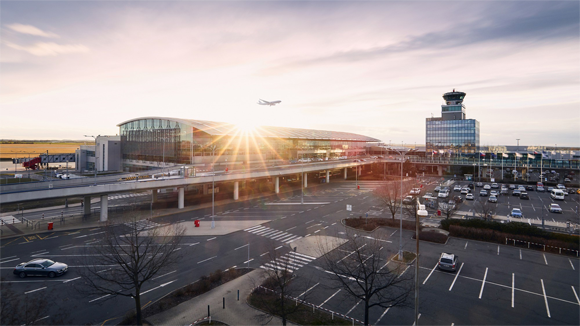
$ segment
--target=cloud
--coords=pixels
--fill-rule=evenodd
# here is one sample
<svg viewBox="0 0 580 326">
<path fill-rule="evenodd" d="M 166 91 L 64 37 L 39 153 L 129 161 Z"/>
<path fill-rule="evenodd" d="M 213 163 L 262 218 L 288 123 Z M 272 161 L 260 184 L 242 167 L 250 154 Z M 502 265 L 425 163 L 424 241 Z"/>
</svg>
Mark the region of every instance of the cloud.
<svg viewBox="0 0 580 326">
<path fill-rule="evenodd" d="M 36 56 L 55 56 L 59 54 L 78 53 L 84 53 L 89 52 L 89 48 L 81 44 L 60 45 L 56 43 L 50 42 L 41 42 L 37 43 L 32 46 L 22 46 L 9 42 L 5 42 L 6 45 L 14 49 L 25 51 Z"/>
<path fill-rule="evenodd" d="M 25 34 L 50 38 L 59 38 L 60 36 L 54 33 L 48 32 L 43 31 L 38 28 L 31 25 L 27 25 L 15 23 L 16 24 L 5 25 L 12 30 L 20 33 Z"/>
</svg>

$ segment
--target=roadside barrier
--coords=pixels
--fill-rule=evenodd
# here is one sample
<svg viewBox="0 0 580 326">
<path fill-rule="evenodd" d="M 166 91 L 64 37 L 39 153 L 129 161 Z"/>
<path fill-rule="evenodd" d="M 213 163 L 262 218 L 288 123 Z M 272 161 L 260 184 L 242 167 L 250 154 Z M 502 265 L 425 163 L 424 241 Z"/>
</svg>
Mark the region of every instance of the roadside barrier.
<svg viewBox="0 0 580 326">
<path fill-rule="evenodd" d="M 539 247 L 543 247 L 543 251 L 546 251 L 546 247 L 551 248 L 558 249 L 560 255 L 561 254 L 563 249 L 565 251 L 576 252 L 576 256 L 579 257 L 579 250 L 575 250 L 566 248 L 557 247 L 538 243 L 536 243 L 514 239 L 506 238 L 506 244 L 507 246 L 508 242 L 513 242 L 514 247 L 517 243 L 521 243 L 526 244 L 527 242 L 527 248 L 530 249 L 530 245 L 539 246 Z"/>
</svg>

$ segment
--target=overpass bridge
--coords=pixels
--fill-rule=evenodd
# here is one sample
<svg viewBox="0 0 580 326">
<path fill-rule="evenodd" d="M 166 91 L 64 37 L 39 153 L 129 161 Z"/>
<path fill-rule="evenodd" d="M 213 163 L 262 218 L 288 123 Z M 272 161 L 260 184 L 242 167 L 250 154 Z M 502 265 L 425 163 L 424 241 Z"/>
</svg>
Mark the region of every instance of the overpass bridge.
<svg viewBox="0 0 580 326">
<path fill-rule="evenodd" d="M 529 161 L 525 160 L 519 160 L 507 159 L 503 160 L 499 159 L 480 159 L 482 160 L 471 158 L 450 158 L 436 157 L 432 158 L 410 157 L 409 161 L 416 164 L 431 165 L 441 165 L 446 166 L 450 165 L 463 166 L 486 165 L 489 167 L 515 167 L 513 166 L 528 168 L 541 169 L 561 169 L 580 170 L 580 160 L 555 160 L 551 159 L 541 160 L 533 160 Z"/>
<path fill-rule="evenodd" d="M 100 197 L 101 213 L 101 221 L 107 221 L 108 195 L 115 193 L 142 191 L 152 191 L 154 201 L 156 201 L 157 189 L 178 188 L 178 208 L 184 208 L 185 187 L 192 185 L 206 185 L 214 183 L 230 182 L 234 184 L 233 200 L 237 200 L 239 196 L 239 181 L 266 178 L 274 178 L 275 192 L 279 194 L 280 177 L 292 175 L 301 175 L 305 187 L 307 187 L 308 173 L 318 173 L 322 171 L 326 173 L 326 182 L 330 182 L 330 171 L 342 170 L 346 180 L 349 170 L 357 170 L 360 176 L 362 166 L 374 164 L 400 163 L 401 160 L 394 159 L 380 160 L 372 159 L 366 161 L 356 162 L 352 160 L 315 162 L 311 163 L 282 165 L 248 170 L 234 170 L 226 173 L 218 171 L 194 175 L 187 172 L 187 167 L 182 167 L 178 176 L 164 176 L 159 178 L 135 179 L 138 174 L 154 175 L 162 170 L 143 171 L 136 173 L 120 174 L 90 178 L 84 178 L 33 183 L 8 185 L 0 187 L 0 202 L 4 204 L 13 203 L 20 203 L 30 201 L 74 197 L 84 197 L 84 210 L 86 214 L 90 213 L 90 197 Z"/>
</svg>

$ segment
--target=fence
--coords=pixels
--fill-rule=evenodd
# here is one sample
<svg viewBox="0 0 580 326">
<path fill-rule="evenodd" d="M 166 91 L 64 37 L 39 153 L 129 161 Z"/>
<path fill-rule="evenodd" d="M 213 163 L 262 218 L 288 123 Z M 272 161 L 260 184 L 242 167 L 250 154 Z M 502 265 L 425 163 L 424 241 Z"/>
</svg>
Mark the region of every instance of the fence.
<svg viewBox="0 0 580 326">
<path fill-rule="evenodd" d="M 558 249 L 559 254 L 562 254 L 562 250 L 567 251 L 571 253 L 576 252 L 576 256 L 579 257 L 579 250 L 558 247 L 537 243 L 536 243 L 514 239 L 506 238 L 506 246 L 509 242 L 507 241 L 512 242 L 515 247 L 517 243 L 527 244 L 527 248 L 530 249 L 535 249 L 531 247 L 531 246 L 543 248 L 543 251 L 546 251 L 547 246 L 549 248 Z"/>
</svg>

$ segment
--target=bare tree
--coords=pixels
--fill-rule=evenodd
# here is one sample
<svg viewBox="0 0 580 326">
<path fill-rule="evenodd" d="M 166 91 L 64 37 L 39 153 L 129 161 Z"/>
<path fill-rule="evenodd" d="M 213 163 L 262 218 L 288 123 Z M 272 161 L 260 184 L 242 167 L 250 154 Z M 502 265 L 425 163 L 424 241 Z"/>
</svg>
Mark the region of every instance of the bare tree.
<svg viewBox="0 0 580 326">
<path fill-rule="evenodd" d="M 304 263 L 294 250 L 285 254 L 281 254 L 280 251 L 275 249 L 275 243 L 272 243 L 268 252 L 269 262 L 261 266 L 264 270 L 261 279 L 252 281 L 257 285 L 250 300 L 255 304 L 257 304 L 263 312 L 260 316 L 261 321 L 265 324 L 269 323 L 273 317 L 278 316 L 282 319 L 282 324 L 286 326 L 288 317 L 302 308 L 302 302 L 307 300 L 305 291 L 310 287 L 311 279 L 302 279 L 300 283 L 297 279 L 295 272 Z M 289 298 L 295 298 L 294 302 Z"/>
<path fill-rule="evenodd" d="M 447 202 L 444 201 L 438 202 L 438 208 L 446 219 L 449 219 L 458 209 L 458 204 L 453 201 L 454 200 L 450 200 Z"/>
<path fill-rule="evenodd" d="M 176 264 L 180 258 L 179 252 L 176 250 L 180 243 L 184 233 L 184 229 L 176 225 L 158 227 L 154 228 L 152 223 L 146 220 L 138 220 L 136 214 L 130 214 L 129 221 L 121 225 L 109 225 L 105 227 L 105 232 L 101 241 L 85 248 L 86 266 L 79 271 L 85 283 L 77 288 L 81 293 L 89 295 L 106 295 L 108 300 L 117 296 L 131 297 L 135 300 L 136 323 L 142 326 L 142 318 L 140 296 L 143 285 L 150 281 L 154 276 Z M 113 266 L 110 271 L 103 273 L 101 265 Z"/>
<path fill-rule="evenodd" d="M 370 237 L 359 237 L 347 232 L 348 241 L 339 248 L 351 252 L 345 255 L 341 250 L 334 250 L 323 256 L 323 264 L 330 273 L 329 278 L 336 284 L 337 288 L 341 288 L 354 298 L 364 302 L 364 324 L 369 325 L 369 309 L 375 306 L 381 307 L 386 309 L 391 307 L 407 305 L 409 295 L 413 290 L 412 278 L 408 276 L 404 277 L 395 270 L 390 269 L 387 265 L 389 261 L 387 250 L 383 250 L 384 240 Z"/>
<path fill-rule="evenodd" d="M 401 206 L 401 200 L 404 194 L 410 190 L 410 181 L 403 181 L 403 185 L 402 189 L 400 181 L 392 181 L 388 182 L 375 190 L 373 194 L 382 201 L 382 205 L 388 209 L 392 216 L 393 221 L 395 218 L 395 214 L 400 210 Z"/>
<path fill-rule="evenodd" d="M 68 314 L 61 308 L 57 308 L 52 304 L 53 298 L 49 298 L 48 291 L 43 291 L 39 292 L 34 295 L 24 295 L 16 293 L 12 288 L 12 285 L 2 278 L 2 282 L 0 306 L 0 325 L 33 325 L 37 324 L 50 325 L 61 325 L 69 322 L 66 318 Z M 67 297 L 63 300 L 69 300 Z"/>
<path fill-rule="evenodd" d="M 480 197 L 475 201 L 474 206 L 474 210 L 482 219 L 487 220 L 489 216 L 490 217 L 494 210 L 495 206 L 491 203 L 484 197 Z"/>
</svg>

